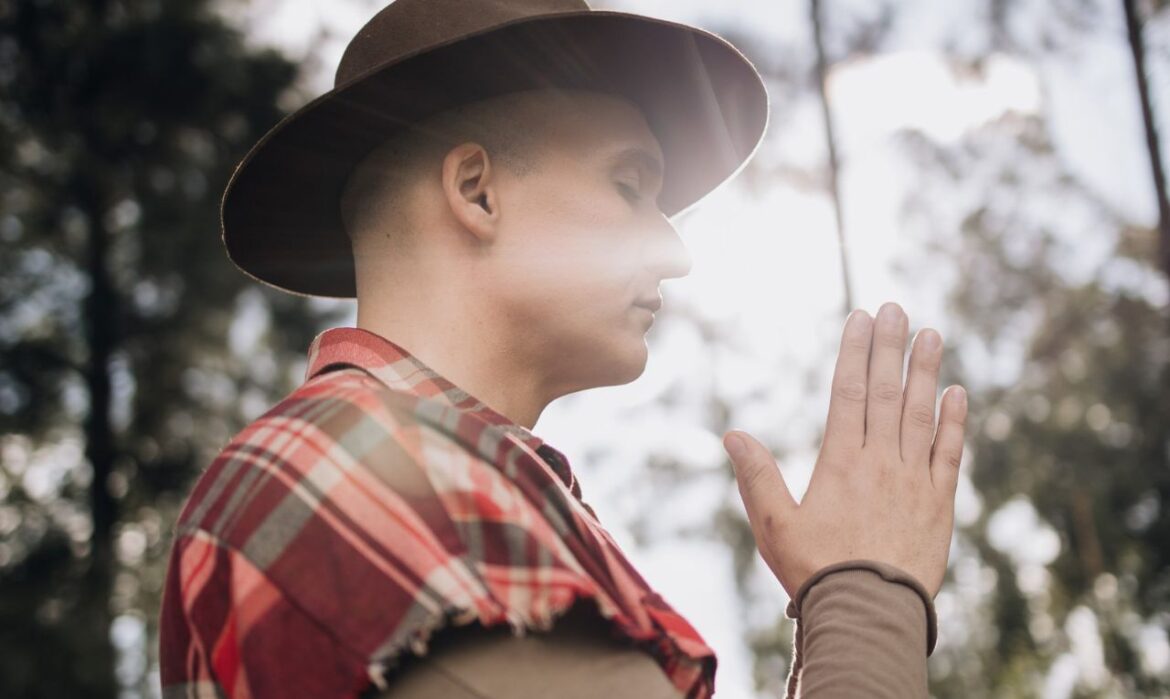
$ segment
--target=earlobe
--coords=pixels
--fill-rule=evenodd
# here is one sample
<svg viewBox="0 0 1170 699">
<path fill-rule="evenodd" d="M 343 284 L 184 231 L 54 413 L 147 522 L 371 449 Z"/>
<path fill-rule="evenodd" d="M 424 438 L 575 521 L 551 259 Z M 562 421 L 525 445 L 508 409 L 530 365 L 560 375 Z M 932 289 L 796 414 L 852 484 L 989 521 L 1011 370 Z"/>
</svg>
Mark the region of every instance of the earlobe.
<svg viewBox="0 0 1170 699">
<path fill-rule="evenodd" d="M 488 155 L 483 147 L 475 143 L 468 142 L 455 147 L 448 153 L 443 162 L 442 179 L 444 194 L 451 212 L 464 228 L 481 240 L 487 240 L 493 236 L 498 218 L 498 204 L 495 191 L 494 172 Z"/>
</svg>

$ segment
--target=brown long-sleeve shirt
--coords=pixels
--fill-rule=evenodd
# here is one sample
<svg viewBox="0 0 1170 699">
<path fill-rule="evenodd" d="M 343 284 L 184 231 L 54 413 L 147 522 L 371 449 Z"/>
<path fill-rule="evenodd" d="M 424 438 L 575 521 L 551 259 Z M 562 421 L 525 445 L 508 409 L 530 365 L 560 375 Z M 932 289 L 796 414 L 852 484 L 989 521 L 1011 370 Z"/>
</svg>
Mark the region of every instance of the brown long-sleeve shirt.
<svg viewBox="0 0 1170 699">
<path fill-rule="evenodd" d="M 935 646 L 937 622 L 932 598 L 918 581 L 898 567 L 872 560 L 852 560 L 824 567 L 808 579 L 790 602 L 786 614 L 797 621 L 792 668 L 787 683 L 787 698 L 865 697 L 911 699 L 927 697 L 926 661 Z M 651 657 L 608 633 L 608 626 L 592 607 L 577 605 L 548 632 L 515 637 L 504 627 L 469 626 L 436 636 L 427 655 L 408 660 L 382 697 L 409 699 L 478 699 L 556 697 L 563 699 L 606 697 L 617 699 L 677 699 L 678 695 Z"/>
</svg>

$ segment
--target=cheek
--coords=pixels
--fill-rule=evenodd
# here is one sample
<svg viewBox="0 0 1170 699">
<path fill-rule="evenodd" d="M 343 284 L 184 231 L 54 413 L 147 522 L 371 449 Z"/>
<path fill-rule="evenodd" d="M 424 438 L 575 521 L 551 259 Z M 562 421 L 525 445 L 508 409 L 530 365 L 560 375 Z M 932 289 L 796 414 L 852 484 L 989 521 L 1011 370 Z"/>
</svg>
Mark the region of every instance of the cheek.
<svg viewBox="0 0 1170 699">
<path fill-rule="evenodd" d="M 507 312 L 515 327 L 531 331 L 541 327 L 550 336 L 566 337 L 592 333 L 601 327 L 621 322 L 620 316 L 628 302 L 628 284 L 616 274 L 613 267 L 591 259 L 585 250 L 561 248 L 552 254 L 540 253 L 527 260 L 509 276 L 505 287 Z"/>
<path fill-rule="evenodd" d="M 522 276 L 527 280 L 536 297 L 576 307 L 605 303 L 606 297 L 628 293 L 628 282 L 634 252 L 629 245 L 633 235 L 622 228 L 622 221 L 610 211 L 609 203 L 599 203 L 596 197 L 583 197 L 548 201 L 530 218 L 523 236 L 524 249 L 520 252 L 523 268 Z"/>
<path fill-rule="evenodd" d="M 534 297 L 533 302 L 542 305 L 546 312 L 574 316 L 561 319 L 567 323 L 572 324 L 580 321 L 595 322 L 611 316 L 629 302 L 629 276 L 625 271 L 626 262 L 620 254 L 620 247 L 610 244 L 598 233 L 590 231 L 575 239 L 566 241 L 564 246 L 554 255 L 549 256 L 547 264 L 537 265 L 530 272 Z"/>
<path fill-rule="evenodd" d="M 634 247 L 639 235 L 631 227 L 632 212 L 629 204 L 615 192 L 605 189 L 607 182 L 576 180 L 567 185 L 565 179 L 550 178 L 543 181 L 530 181 L 521 193 L 524 197 L 506 218 L 510 222 L 501 239 L 500 259 L 510 314 L 521 324 L 540 323 L 571 327 L 623 321 L 621 317 L 628 309 L 638 251 Z"/>
</svg>

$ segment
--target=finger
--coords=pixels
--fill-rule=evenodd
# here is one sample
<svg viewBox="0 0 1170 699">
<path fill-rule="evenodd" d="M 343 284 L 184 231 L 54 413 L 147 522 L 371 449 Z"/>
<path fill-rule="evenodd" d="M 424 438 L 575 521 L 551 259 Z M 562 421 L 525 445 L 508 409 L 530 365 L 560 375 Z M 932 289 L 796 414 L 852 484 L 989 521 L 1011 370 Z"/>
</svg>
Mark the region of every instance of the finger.
<svg viewBox="0 0 1170 699">
<path fill-rule="evenodd" d="M 771 529 L 785 520 L 797 506 L 770 451 L 756 439 L 741 431 L 733 430 L 724 435 L 723 442 L 731 460 L 740 494 L 745 506 L 752 527 L 758 534 Z"/>
<path fill-rule="evenodd" d="M 948 388 L 943 395 L 938 428 L 931 454 L 931 477 L 934 488 L 943 496 L 953 500 L 957 485 L 958 475 L 964 443 L 964 437 L 967 414 L 967 402 L 966 393 L 961 386 L 954 385 Z"/>
<path fill-rule="evenodd" d="M 830 462 L 835 463 L 860 449 L 864 440 L 868 366 L 872 336 L 873 320 L 863 309 L 857 309 L 850 314 L 845 323 L 831 386 L 831 394 L 824 441 L 822 448 Z"/>
<path fill-rule="evenodd" d="M 886 302 L 879 310 L 873 333 L 873 346 L 870 354 L 866 408 L 865 444 L 878 443 L 888 445 L 897 455 L 903 392 L 902 371 L 907 333 L 907 318 L 898 303 Z"/>
<path fill-rule="evenodd" d="M 915 468 L 925 470 L 929 469 L 929 454 L 935 431 L 936 395 L 939 369 L 941 361 L 941 337 L 935 329 L 925 328 L 917 333 L 913 342 L 903 403 L 900 444 L 903 463 Z"/>
</svg>

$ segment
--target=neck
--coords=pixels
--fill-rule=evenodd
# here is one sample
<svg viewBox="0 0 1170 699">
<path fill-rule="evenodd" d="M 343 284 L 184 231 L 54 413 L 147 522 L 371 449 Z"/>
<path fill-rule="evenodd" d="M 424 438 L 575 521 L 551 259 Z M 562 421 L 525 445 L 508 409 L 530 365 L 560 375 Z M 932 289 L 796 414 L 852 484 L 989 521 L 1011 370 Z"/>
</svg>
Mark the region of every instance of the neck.
<svg viewBox="0 0 1170 699">
<path fill-rule="evenodd" d="M 357 326 L 377 334 L 399 345 L 436 372 L 504 416 L 528 429 L 532 429 L 546 405 L 553 399 L 539 362 L 522 344 L 523 335 L 498 322 L 489 310 L 475 307 L 477 296 L 451 287 L 436 291 L 419 285 L 399 283 L 394 291 L 363 294 L 358 299 Z"/>
</svg>

